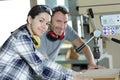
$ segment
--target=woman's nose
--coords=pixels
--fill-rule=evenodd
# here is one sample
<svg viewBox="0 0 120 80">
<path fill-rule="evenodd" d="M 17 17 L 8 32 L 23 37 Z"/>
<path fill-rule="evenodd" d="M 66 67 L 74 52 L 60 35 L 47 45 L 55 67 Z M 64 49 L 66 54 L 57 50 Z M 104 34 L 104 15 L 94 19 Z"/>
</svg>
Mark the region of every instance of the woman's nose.
<svg viewBox="0 0 120 80">
<path fill-rule="evenodd" d="M 48 24 L 46 23 L 44 23 L 43 26 L 44 29 L 47 29 L 48 28 Z"/>
</svg>

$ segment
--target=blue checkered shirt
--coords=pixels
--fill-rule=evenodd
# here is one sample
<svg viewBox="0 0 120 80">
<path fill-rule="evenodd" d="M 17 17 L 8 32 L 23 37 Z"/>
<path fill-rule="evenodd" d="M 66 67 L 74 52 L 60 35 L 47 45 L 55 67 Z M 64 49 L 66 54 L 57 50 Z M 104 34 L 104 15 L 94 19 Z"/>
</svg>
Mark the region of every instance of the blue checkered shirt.
<svg viewBox="0 0 120 80">
<path fill-rule="evenodd" d="M 33 46 L 33 42 L 30 35 L 29 34 L 25 27 L 27 27 L 24 25 L 14 31 L 11 35 L 5 42 L 0 49 L 0 80 L 32 80 L 35 75 L 36 75 L 43 78 L 43 79 L 50 80 L 73 80 L 72 71 L 73 70 L 67 69 L 58 64 L 47 59 L 42 56 L 42 54 L 37 51 Z"/>
</svg>

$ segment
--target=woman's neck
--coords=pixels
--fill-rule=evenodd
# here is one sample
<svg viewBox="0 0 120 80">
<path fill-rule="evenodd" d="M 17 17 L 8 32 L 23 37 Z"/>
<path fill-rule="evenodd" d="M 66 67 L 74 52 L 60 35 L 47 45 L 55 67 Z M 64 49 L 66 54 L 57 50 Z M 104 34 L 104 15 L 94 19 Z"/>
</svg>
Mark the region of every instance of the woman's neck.
<svg viewBox="0 0 120 80">
<path fill-rule="evenodd" d="M 27 26 L 28 32 L 29 30 L 30 35 L 33 35 L 33 30 L 32 32 L 31 25 L 29 23 Z"/>
</svg>

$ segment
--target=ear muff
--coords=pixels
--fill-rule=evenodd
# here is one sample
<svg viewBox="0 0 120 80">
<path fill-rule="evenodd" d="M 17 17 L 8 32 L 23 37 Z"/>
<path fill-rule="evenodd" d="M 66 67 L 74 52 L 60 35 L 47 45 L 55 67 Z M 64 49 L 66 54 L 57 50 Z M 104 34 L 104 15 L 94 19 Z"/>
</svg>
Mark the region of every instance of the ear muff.
<svg viewBox="0 0 120 80">
<path fill-rule="evenodd" d="M 34 48 L 39 48 L 40 46 L 40 37 L 36 35 L 34 35 L 32 36 L 26 26 L 25 28 L 31 36 L 32 40 L 34 44 Z"/>
<path fill-rule="evenodd" d="M 64 33 L 63 31 L 62 35 L 59 36 L 54 33 L 53 31 L 49 31 L 46 35 L 47 38 L 51 41 L 62 40 L 64 37 Z"/>
<path fill-rule="evenodd" d="M 34 44 L 34 48 L 39 48 L 40 46 L 40 37 L 35 35 L 32 37 L 32 39 Z"/>
</svg>

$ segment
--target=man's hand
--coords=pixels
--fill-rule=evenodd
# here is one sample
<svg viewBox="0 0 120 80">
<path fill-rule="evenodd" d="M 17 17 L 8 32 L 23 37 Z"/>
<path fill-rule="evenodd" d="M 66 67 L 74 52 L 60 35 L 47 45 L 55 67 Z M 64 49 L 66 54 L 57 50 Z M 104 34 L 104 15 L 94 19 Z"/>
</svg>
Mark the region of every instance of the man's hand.
<svg viewBox="0 0 120 80">
<path fill-rule="evenodd" d="M 103 66 L 93 64 L 89 64 L 91 65 L 88 65 L 88 69 L 105 69 L 105 67 Z"/>
</svg>

